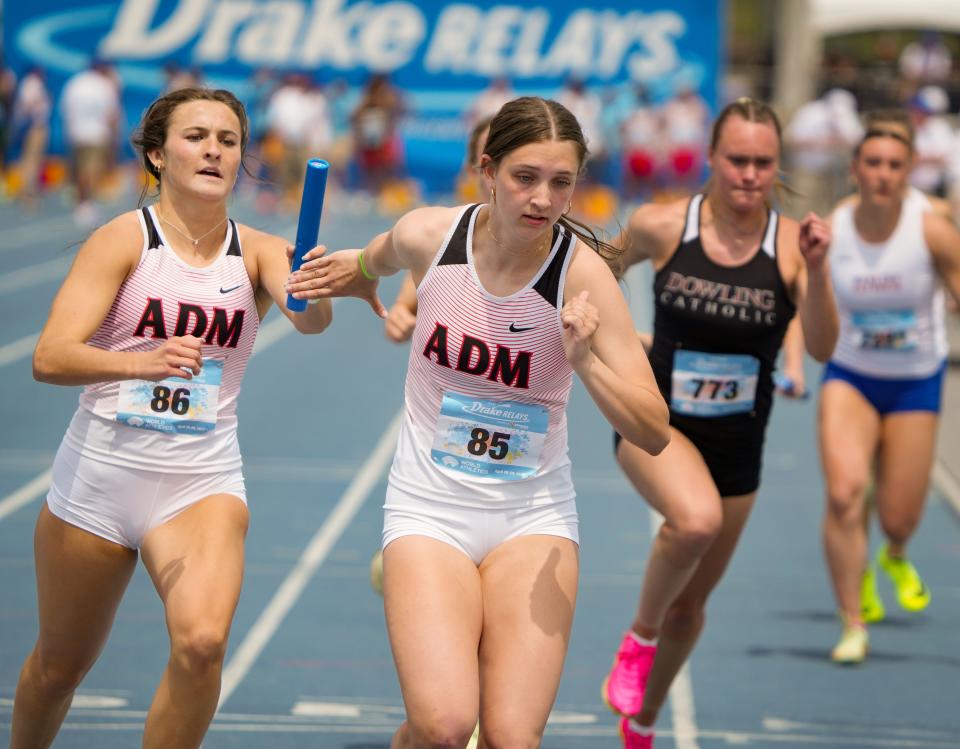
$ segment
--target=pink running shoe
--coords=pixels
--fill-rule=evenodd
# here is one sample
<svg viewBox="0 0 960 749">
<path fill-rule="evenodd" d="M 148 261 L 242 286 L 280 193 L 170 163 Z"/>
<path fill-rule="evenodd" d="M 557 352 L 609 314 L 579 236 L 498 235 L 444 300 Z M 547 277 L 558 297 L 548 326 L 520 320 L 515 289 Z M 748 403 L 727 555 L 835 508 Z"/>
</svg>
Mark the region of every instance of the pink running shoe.
<svg viewBox="0 0 960 749">
<path fill-rule="evenodd" d="M 629 718 L 622 718 L 620 722 L 619 729 L 620 735 L 623 741 L 623 745 L 624 749 L 653 749 L 654 736 L 653 732 L 646 734 L 642 734 L 635 730 Z"/>
<path fill-rule="evenodd" d="M 640 712 L 647 680 L 652 667 L 657 646 L 641 645 L 629 631 L 624 637 L 617 652 L 612 668 L 602 686 L 603 699 L 611 710 L 623 716 L 633 716 Z"/>
</svg>

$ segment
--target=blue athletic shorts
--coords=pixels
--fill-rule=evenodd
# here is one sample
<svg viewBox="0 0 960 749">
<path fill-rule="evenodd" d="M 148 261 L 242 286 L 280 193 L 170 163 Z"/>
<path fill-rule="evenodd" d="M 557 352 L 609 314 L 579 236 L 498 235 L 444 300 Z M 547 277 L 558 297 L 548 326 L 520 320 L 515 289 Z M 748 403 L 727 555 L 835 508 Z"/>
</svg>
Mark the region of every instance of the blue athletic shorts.
<svg viewBox="0 0 960 749">
<path fill-rule="evenodd" d="M 896 412 L 921 411 L 940 413 L 943 381 L 947 363 L 942 364 L 938 371 L 929 377 L 896 379 L 878 378 L 860 374 L 840 366 L 832 362 L 828 362 L 823 372 L 822 383 L 832 380 L 842 380 L 856 388 L 881 416 Z"/>
</svg>

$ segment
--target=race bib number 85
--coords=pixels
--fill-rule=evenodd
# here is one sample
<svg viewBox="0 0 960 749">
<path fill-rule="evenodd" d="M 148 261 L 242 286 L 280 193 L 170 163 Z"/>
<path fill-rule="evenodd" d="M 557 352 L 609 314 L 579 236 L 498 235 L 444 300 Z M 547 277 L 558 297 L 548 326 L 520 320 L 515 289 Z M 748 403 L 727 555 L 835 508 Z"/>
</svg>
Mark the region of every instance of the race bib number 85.
<svg viewBox="0 0 960 749">
<path fill-rule="evenodd" d="M 508 480 L 518 480 L 532 475 L 536 472 L 548 425 L 548 410 L 542 406 L 509 401 L 484 400 L 446 391 L 443 398 L 431 455 L 433 462 L 448 469 L 471 475 Z"/>
<path fill-rule="evenodd" d="M 117 409 L 116 421 L 132 427 L 178 434 L 199 434 L 215 429 L 223 364 L 222 360 L 204 359 L 200 374 L 190 380 L 174 377 L 157 382 L 138 380 L 121 381 Z"/>
</svg>

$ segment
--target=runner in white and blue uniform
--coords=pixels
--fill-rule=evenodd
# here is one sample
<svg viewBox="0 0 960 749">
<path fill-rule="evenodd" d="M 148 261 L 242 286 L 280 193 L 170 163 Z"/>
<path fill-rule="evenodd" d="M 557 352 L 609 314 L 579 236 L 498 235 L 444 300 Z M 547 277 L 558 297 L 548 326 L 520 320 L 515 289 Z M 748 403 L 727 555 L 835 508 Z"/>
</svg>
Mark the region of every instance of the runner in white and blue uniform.
<svg viewBox="0 0 960 749">
<path fill-rule="evenodd" d="M 865 620 L 883 618 L 867 559 L 866 492 L 876 463 L 875 506 L 887 542 L 879 551 L 877 562 L 893 579 L 901 606 L 909 610 L 924 609 L 931 594 L 905 556 L 905 547 L 921 519 L 933 459 L 946 357 L 944 282 L 956 297 L 960 290 L 960 235 L 948 219 L 931 210 L 927 201 L 909 189 L 907 182 L 914 155 L 910 129 L 895 122 L 874 121 L 853 155 L 853 170 L 860 196 L 839 206 L 833 214 L 832 275 L 841 317 L 841 331 L 836 349 L 824 372 L 819 413 L 819 432 L 827 495 L 823 532 L 827 563 L 844 626 L 831 658 L 840 663 L 862 662 L 869 648 Z"/>
</svg>

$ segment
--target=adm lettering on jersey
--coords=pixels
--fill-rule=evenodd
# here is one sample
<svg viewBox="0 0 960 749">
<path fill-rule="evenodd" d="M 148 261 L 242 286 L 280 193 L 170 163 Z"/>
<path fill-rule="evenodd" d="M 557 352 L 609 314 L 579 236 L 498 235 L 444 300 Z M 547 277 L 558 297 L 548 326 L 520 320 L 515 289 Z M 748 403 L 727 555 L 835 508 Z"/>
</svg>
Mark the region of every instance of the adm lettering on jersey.
<svg viewBox="0 0 960 749">
<path fill-rule="evenodd" d="M 241 309 L 235 310 L 231 318 L 227 309 L 214 307 L 210 316 L 202 306 L 180 302 L 173 336 L 191 335 L 203 339 L 206 344 L 232 348 L 236 347 L 242 331 L 245 310 Z M 163 304 L 161 299 L 149 298 L 133 335 L 139 337 L 147 337 L 147 328 L 152 330 L 152 338 L 167 339 L 166 325 L 164 321 Z"/>
<path fill-rule="evenodd" d="M 491 345 L 476 337 L 464 333 L 455 369 L 464 373 L 479 376 L 485 376 L 492 381 L 502 381 L 505 385 L 521 389 L 528 389 L 531 361 L 531 352 L 521 351 L 512 359 L 510 347 L 495 343 L 495 350 L 491 356 Z M 451 368 L 448 350 L 448 328 L 437 322 L 435 328 L 424 349 L 423 355 L 443 367 Z"/>
</svg>

